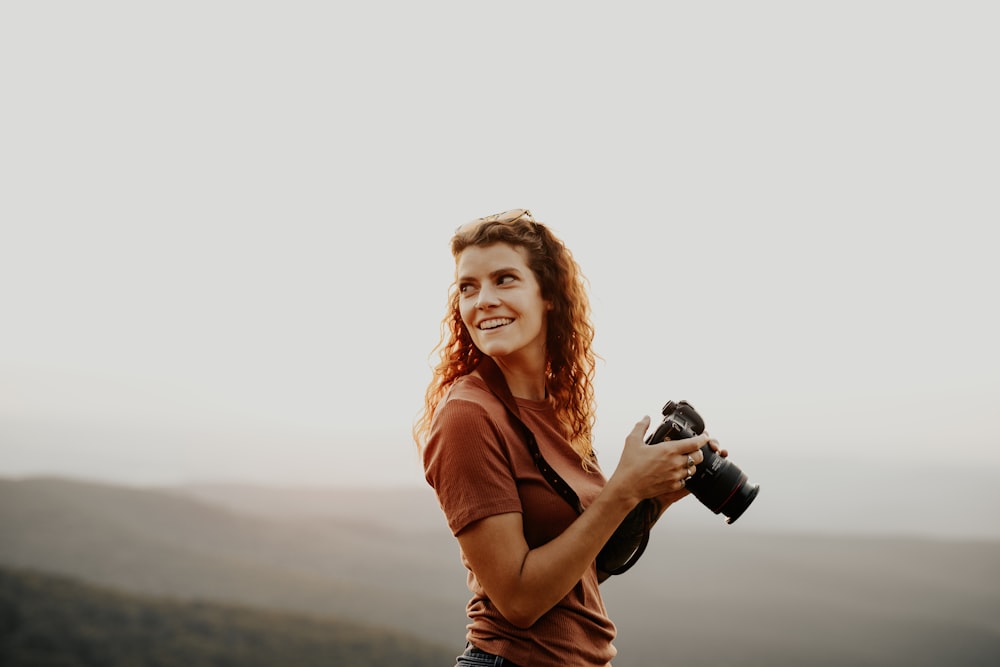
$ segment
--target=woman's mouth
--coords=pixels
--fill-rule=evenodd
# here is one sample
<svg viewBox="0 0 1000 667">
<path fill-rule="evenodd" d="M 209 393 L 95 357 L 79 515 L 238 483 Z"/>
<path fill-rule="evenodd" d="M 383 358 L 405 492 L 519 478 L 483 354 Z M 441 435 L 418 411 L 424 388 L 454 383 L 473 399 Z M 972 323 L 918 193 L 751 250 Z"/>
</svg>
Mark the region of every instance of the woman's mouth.
<svg viewBox="0 0 1000 667">
<path fill-rule="evenodd" d="M 479 329 L 484 331 L 493 330 L 507 325 L 515 321 L 511 318 L 492 318 L 494 319 L 485 320 L 478 325 Z"/>
</svg>

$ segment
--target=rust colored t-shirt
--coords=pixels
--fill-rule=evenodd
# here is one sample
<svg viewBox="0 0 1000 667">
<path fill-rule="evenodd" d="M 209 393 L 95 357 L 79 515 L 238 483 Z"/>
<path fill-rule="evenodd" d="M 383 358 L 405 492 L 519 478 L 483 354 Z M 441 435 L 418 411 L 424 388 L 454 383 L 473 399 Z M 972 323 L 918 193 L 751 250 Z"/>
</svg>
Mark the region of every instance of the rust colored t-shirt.
<svg viewBox="0 0 1000 667">
<path fill-rule="evenodd" d="M 425 478 L 434 489 L 451 530 L 456 536 L 474 521 L 498 514 L 514 512 L 522 513 L 525 538 L 530 549 L 544 544 L 561 534 L 579 515 L 547 482 L 536 467 L 520 432 L 516 429 L 502 402 L 491 393 L 483 379 L 471 375 L 458 379 L 438 407 L 424 453 Z M 501 615 L 479 583 L 463 554 L 462 561 L 468 569 L 468 586 L 472 594 L 466 610 L 470 619 L 467 637 L 477 648 L 500 656 L 525 667 L 607 666 L 617 652 L 612 643 L 617 631 L 607 615 L 599 589 L 596 568 L 594 563 L 571 591 L 528 630 L 514 626 Z M 568 445 L 549 402 L 515 399 L 522 419 L 534 435 L 544 458 L 575 491 L 585 509 L 606 484 L 601 471 L 585 472 L 578 454 Z"/>
</svg>

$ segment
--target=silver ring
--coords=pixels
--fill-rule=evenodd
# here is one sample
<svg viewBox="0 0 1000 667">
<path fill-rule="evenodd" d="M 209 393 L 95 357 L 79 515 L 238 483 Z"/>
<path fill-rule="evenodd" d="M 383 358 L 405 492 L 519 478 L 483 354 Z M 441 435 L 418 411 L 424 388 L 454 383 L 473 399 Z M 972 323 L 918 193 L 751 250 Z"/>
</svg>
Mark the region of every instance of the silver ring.
<svg viewBox="0 0 1000 667">
<path fill-rule="evenodd" d="M 687 469 L 688 474 L 689 478 L 694 476 L 694 475 L 697 471 L 696 467 L 692 466 Z"/>
<path fill-rule="evenodd" d="M 689 468 L 696 467 L 696 465 L 691 455 L 689 454 L 687 458 L 687 467 Z"/>
</svg>

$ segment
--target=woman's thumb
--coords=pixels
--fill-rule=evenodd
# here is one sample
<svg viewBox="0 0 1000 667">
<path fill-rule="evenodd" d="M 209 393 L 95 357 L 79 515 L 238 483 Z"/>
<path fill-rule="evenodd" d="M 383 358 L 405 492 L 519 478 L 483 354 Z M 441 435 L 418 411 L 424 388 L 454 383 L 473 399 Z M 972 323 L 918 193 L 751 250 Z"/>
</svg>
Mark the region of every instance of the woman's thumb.
<svg viewBox="0 0 1000 667">
<path fill-rule="evenodd" d="M 644 436 L 649 427 L 651 421 L 650 417 L 646 415 L 636 423 L 628 438 L 630 440 L 637 440 L 641 445 Z"/>
</svg>

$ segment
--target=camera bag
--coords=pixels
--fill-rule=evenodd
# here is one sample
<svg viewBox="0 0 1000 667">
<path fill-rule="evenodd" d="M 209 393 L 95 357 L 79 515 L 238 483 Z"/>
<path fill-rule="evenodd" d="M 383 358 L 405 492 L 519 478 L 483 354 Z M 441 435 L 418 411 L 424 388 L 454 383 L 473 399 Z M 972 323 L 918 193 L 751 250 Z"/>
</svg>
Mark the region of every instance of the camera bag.
<svg viewBox="0 0 1000 667">
<path fill-rule="evenodd" d="M 641 556 L 647 546 L 651 528 L 659 513 L 657 503 L 651 499 L 645 499 L 629 512 L 597 556 L 596 562 L 599 572 L 609 575 L 618 575 L 630 569 Z M 504 405 L 512 421 L 521 433 L 537 468 L 553 489 L 563 497 L 578 514 L 582 514 L 584 510 L 577 494 L 548 463 L 542 455 L 534 435 L 522 420 L 516 403 L 498 366 L 488 357 L 484 357 L 476 369 L 491 391 Z"/>
</svg>

